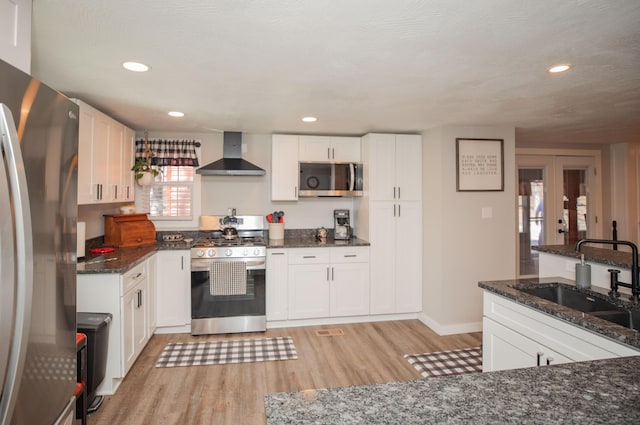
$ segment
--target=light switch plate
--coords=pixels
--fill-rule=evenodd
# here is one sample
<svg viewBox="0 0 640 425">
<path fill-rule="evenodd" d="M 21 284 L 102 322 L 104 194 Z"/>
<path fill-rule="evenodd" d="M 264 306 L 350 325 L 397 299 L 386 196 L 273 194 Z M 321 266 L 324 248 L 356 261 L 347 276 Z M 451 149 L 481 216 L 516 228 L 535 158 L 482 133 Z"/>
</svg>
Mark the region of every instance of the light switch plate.
<svg viewBox="0 0 640 425">
<path fill-rule="evenodd" d="M 481 216 L 483 219 L 487 219 L 492 218 L 493 214 L 492 208 L 490 207 L 482 207 L 481 212 Z"/>
</svg>

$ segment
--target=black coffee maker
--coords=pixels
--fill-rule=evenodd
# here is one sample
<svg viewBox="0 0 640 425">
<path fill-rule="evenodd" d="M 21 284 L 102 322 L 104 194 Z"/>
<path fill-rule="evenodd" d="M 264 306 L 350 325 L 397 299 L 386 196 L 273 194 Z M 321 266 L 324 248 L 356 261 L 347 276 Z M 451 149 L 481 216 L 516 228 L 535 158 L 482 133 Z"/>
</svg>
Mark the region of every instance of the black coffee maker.
<svg viewBox="0 0 640 425">
<path fill-rule="evenodd" d="M 350 215 L 349 210 L 345 209 L 335 209 L 334 212 L 334 239 L 339 240 L 346 240 L 351 238 L 352 234 L 352 229 L 350 225 Z"/>
</svg>

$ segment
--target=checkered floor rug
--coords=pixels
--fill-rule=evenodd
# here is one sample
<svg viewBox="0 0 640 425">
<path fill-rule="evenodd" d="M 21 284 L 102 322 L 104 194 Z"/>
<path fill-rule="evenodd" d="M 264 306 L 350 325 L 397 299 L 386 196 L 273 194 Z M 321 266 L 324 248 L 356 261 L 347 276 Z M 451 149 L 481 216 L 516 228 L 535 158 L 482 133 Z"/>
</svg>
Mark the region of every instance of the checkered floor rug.
<svg viewBox="0 0 640 425">
<path fill-rule="evenodd" d="M 278 337 L 274 338 L 247 339 L 237 340 L 225 340 L 167 344 L 156 363 L 156 367 L 171 367 L 251 362 L 297 359 L 297 352 L 291 337 Z"/>
<path fill-rule="evenodd" d="M 477 372 L 482 372 L 482 352 L 481 347 L 474 347 L 470 348 L 421 354 L 404 355 L 404 358 L 424 377 L 442 376 L 459 374 Z"/>
</svg>

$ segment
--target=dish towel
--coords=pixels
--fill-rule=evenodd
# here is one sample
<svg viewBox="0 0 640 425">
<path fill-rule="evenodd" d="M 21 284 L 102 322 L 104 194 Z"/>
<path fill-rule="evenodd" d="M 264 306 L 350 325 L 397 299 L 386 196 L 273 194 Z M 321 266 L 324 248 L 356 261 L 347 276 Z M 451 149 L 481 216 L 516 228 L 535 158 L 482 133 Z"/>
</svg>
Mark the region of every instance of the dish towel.
<svg viewBox="0 0 640 425">
<path fill-rule="evenodd" d="M 247 290 L 247 286 L 246 263 L 239 261 L 219 261 L 213 262 L 210 266 L 210 292 L 212 296 L 246 295 Z"/>
</svg>

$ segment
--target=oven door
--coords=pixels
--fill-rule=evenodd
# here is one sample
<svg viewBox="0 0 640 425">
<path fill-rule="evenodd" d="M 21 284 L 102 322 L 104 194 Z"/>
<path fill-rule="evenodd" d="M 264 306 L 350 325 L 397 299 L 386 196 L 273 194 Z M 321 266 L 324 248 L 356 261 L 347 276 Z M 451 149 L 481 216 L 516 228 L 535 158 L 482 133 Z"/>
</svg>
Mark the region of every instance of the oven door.
<svg viewBox="0 0 640 425">
<path fill-rule="evenodd" d="M 224 259 L 192 259 L 191 266 L 191 303 L 192 319 L 233 317 L 240 316 L 265 316 L 265 258 L 226 258 Z"/>
</svg>

